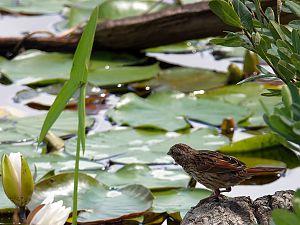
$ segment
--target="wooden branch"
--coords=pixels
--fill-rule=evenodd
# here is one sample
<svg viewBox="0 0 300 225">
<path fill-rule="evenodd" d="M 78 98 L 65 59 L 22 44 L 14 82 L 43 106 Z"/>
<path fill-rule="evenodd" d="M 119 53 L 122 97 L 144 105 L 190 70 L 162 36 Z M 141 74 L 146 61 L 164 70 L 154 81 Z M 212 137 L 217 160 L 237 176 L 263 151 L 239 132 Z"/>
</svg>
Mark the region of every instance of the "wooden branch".
<svg viewBox="0 0 300 225">
<path fill-rule="evenodd" d="M 261 197 L 257 199 L 253 202 L 250 198 L 245 196 L 230 198 L 223 196 L 222 195 L 222 199 L 218 200 L 214 197 L 210 197 L 202 200 L 198 203 L 198 205 L 190 209 L 183 219 L 181 225 L 198 225 L 221 224 L 225 225 L 228 224 L 235 225 L 254 224 L 269 225 L 271 217 L 271 213 L 273 209 L 278 208 L 284 208 L 292 211 L 292 202 L 294 191 L 289 190 L 287 191 L 278 191 L 273 195 L 269 195 Z"/>
<path fill-rule="evenodd" d="M 181 6 L 183 7 L 170 8 L 156 13 L 152 13 L 140 16 L 131 17 L 124 19 L 106 21 L 98 24 L 94 45 L 96 49 L 131 50 L 138 50 L 161 45 L 179 42 L 181 41 L 208 37 L 212 36 L 223 35 L 225 31 L 234 31 L 236 29 L 225 24 L 215 15 L 209 10 L 208 2 L 200 2 Z M 12 51 L 16 45 L 23 40 L 22 45 L 25 49 L 33 48 L 50 51 L 65 51 L 74 50 L 82 32 L 82 27 L 77 27 L 76 29 L 62 36 L 48 37 L 33 37 L 23 39 L 14 37 L 0 38 L 0 51 Z M 291 14 L 282 14 L 281 22 L 286 22 L 292 19 Z M 276 6 L 276 0 L 275 0 L 265 2 L 265 6 Z"/>
</svg>

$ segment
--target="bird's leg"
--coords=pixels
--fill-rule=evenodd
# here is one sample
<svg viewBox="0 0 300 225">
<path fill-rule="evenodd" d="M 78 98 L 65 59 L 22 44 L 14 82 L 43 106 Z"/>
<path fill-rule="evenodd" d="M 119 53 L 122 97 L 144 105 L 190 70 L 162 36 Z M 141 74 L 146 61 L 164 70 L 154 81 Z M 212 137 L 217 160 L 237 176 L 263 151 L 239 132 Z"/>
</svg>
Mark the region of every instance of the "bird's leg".
<svg viewBox="0 0 300 225">
<path fill-rule="evenodd" d="M 219 189 L 215 189 L 214 192 L 214 196 L 217 198 L 219 198 L 221 191 Z"/>
</svg>

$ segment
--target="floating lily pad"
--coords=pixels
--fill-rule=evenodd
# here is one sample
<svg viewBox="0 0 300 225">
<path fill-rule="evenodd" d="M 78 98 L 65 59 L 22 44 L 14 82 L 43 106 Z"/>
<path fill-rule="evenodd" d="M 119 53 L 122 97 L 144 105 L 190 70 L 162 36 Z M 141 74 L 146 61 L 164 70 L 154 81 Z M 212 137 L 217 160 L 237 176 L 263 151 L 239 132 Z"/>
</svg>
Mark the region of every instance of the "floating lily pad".
<svg viewBox="0 0 300 225">
<path fill-rule="evenodd" d="M 89 159 L 96 160 L 103 158 L 120 154 L 125 154 L 129 151 L 132 151 L 137 149 L 141 151 L 149 151 L 149 146 L 162 141 L 169 137 L 165 132 L 135 129 L 123 128 L 116 128 L 118 129 L 113 129 L 106 132 L 98 132 L 92 135 L 88 135 L 86 138 L 86 148 L 84 157 Z M 66 152 L 70 154 L 75 155 L 76 144 L 76 140 L 72 139 L 65 142 L 65 148 Z"/>
<path fill-rule="evenodd" d="M 194 40 L 186 41 L 178 43 L 167 45 L 151 48 L 146 49 L 144 50 L 145 52 L 162 53 L 179 53 L 196 52 L 205 48 L 208 42 L 207 38 L 206 40 Z"/>
<path fill-rule="evenodd" d="M 19 84 L 36 85 L 45 85 L 64 81 L 69 78 L 72 62 L 73 55 L 62 53 L 50 53 L 34 50 L 29 50 L 10 61 L 8 60 L 0 61 L 0 68 L 1 72 L 14 82 Z M 115 85 L 121 83 L 125 83 L 153 78 L 158 73 L 159 69 L 158 65 L 146 66 L 131 66 L 123 67 L 123 66 L 137 63 L 143 61 L 144 59 L 139 59 L 135 56 L 123 53 L 114 53 L 105 51 L 101 51 L 93 55 L 89 65 L 90 81 L 98 85 Z"/>
<path fill-rule="evenodd" d="M 31 14 L 40 14 L 57 13 L 61 11 L 64 5 L 68 3 L 68 0 L 49 0 L 45 1 L 33 0 L 23 0 L 19 1 L 11 0 L 2 0 L 0 3 L 0 9 L 7 11 L 22 13 Z"/>
<path fill-rule="evenodd" d="M 0 120 L 0 142 L 9 142 L 7 143 L 16 142 L 27 141 L 35 139 L 39 134 L 43 122 L 46 115 L 40 116 L 33 116 L 29 117 L 17 118 L 6 120 Z M 60 136 L 76 134 L 77 128 L 77 113 L 73 112 L 63 112 L 56 122 L 51 130 L 53 132 L 57 135 Z M 94 123 L 95 119 L 91 118 L 92 117 L 87 117 L 86 122 L 86 127 L 91 127 Z"/>
<path fill-rule="evenodd" d="M 123 186 L 129 184 L 140 184 L 145 186 L 151 189 L 161 188 L 180 187 L 187 187 L 190 177 L 181 169 L 152 169 L 146 165 L 136 164 L 128 164 L 123 167 L 116 172 L 112 173 L 106 171 L 98 172 L 96 179 L 105 184 L 109 186 Z"/>
<path fill-rule="evenodd" d="M 75 166 L 75 156 L 66 155 L 65 153 L 59 152 L 52 153 L 46 154 L 41 154 L 42 150 L 35 145 L 27 145 L 23 144 L 13 145 L 6 145 L 0 144 L 0 159 L 3 154 L 7 154 L 19 152 L 25 157 L 31 169 L 32 173 L 37 172 L 37 176 L 36 180 L 39 180 L 43 175 L 52 170 L 56 173 L 59 173 L 69 171 L 73 171 Z M 80 171 L 88 171 L 90 172 L 97 171 L 104 169 L 103 165 L 92 161 L 86 160 L 80 160 Z M 1 166 L 1 161 L 0 164 Z"/>
<path fill-rule="evenodd" d="M 142 214 L 151 207 L 153 199 L 151 192 L 141 185 L 130 185 L 123 188 L 111 190 L 107 187 L 101 184 L 96 180 L 84 174 L 79 174 L 79 181 L 78 204 L 78 210 L 86 210 L 79 214 L 78 222 L 100 222 L 111 221 L 117 219 L 134 217 L 140 214 Z M 39 204 L 47 197 L 53 193 L 55 196 L 55 200 L 63 200 L 65 206 L 70 207 L 72 206 L 73 185 L 73 173 L 66 173 L 50 177 L 40 182 L 35 185 L 35 190 L 29 208 L 32 209 Z"/>
<path fill-rule="evenodd" d="M 157 1 L 149 0 L 111 0 L 107 1 L 103 0 L 90 0 L 86 1 L 72 2 L 66 6 L 68 6 L 67 13 L 64 14 L 65 20 L 56 24 L 56 28 L 58 28 L 58 30 L 62 30 L 73 27 L 85 21 L 89 16 L 94 8 L 99 4 L 99 21 L 107 20 L 120 19 L 128 17 L 141 15 L 147 12 L 155 12 L 165 8 L 170 7 L 170 5 L 163 2 L 157 3 Z"/>
<path fill-rule="evenodd" d="M 279 146 L 280 145 L 280 141 L 279 141 L 277 136 L 273 134 L 263 134 L 265 135 L 260 135 L 252 137 L 235 142 L 232 143 L 228 145 L 220 147 L 218 150 L 222 152 L 239 152 L 250 151 L 259 150 L 267 148 Z"/>
<path fill-rule="evenodd" d="M 152 94 L 146 99 L 141 98 L 132 93 L 123 95 L 115 108 L 108 111 L 107 116 L 113 121 L 119 124 L 133 126 L 131 127 L 151 128 L 174 131 L 186 128 L 190 126 L 186 119 L 186 118 L 214 125 L 220 125 L 223 119 L 229 117 L 233 117 L 236 122 L 246 118 L 249 114 L 248 110 L 242 107 L 220 101 L 204 99 L 199 99 L 188 96 L 182 93 L 161 92 L 157 92 Z"/>
<path fill-rule="evenodd" d="M 128 17 L 141 15 L 144 13 L 151 12 L 155 12 L 165 8 L 170 7 L 170 5 L 163 2 L 158 2 L 151 0 L 110 0 L 108 1 L 104 1 L 99 7 L 99 19 L 102 20 L 120 19 Z"/>
<path fill-rule="evenodd" d="M 28 157 L 38 157 L 40 154 L 40 152 L 35 145 L 29 144 L 19 144 L 15 145 L 9 144 L 0 144 L 0 157 L 4 154 L 15 153 L 20 152 L 23 156 Z M 0 163 L 1 165 L 1 161 Z"/>
<path fill-rule="evenodd" d="M 50 171 L 52 171 L 56 174 L 64 172 L 73 171 L 74 171 L 75 165 L 75 157 L 60 153 L 50 153 L 48 154 L 44 154 L 33 157 L 28 156 L 26 159 L 30 165 L 31 171 L 35 171 L 35 169 L 37 173 L 36 176 L 36 180 L 40 180 L 39 179 Z M 80 161 L 79 170 L 82 171 L 93 172 L 104 169 L 104 166 L 98 163 L 91 161 L 86 160 L 82 160 Z"/>
<path fill-rule="evenodd" d="M 265 86 L 255 83 L 247 83 L 245 84 L 228 86 L 212 90 L 203 95 L 199 95 L 200 98 L 206 98 L 218 100 L 229 103 L 241 106 L 247 109 L 251 112 L 251 116 L 247 120 L 243 121 L 239 124 L 240 126 L 253 127 L 257 127 L 266 126 L 262 116 L 265 112 L 265 111 L 261 103 L 261 100 L 269 112 L 272 112 L 274 106 L 281 102 L 281 98 L 276 96 L 271 97 L 261 96 L 261 93 L 266 92 Z"/>
<path fill-rule="evenodd" d="M 239 156 L 236 157 L 247 165 L 247 167 L 269 167 L 267 166 L 274 167 L 280 167 L 285 168 L 286 166 L 286 164 L 284 162 L 272 159 L 260 158 L 256 157 L 252 157 L 239 155 Z"/>
<path fill-rule="evenodd" d="M 263 165 L 275 165 L 284 167 L 283 163 L 285 164 L 287 168 L 291 169 L 300 166 L 299 156 L 294 152 L 293 151 L 282 146 L 278 146 L 276 147 L 272 147 L 255 151 L 235 152 L 231 152 L 230 155 L 232 155 L 240 159 L 245 161 L 249 166 L 256 166 L 260 164 Z M 272 160 L 273 162 L 269 161 L 269 162 L 263 160 Z"/>
<path fill-rule="evenodd" d="M 99 86 L 115 85 L 119 84 L 130 83 L 139 81 L 146 80 L 156 77 L 159 71 L 159 67 L 157 63 L 153 65 L 147 66 L 132 66 L 114 67 L 106 69 L 99 69 L 92 71 L 90 69 L 89 73 L 88 80 L 92 83 Z"/>
<path fill-rule="evenodd" d="M 193 91 L 206 90 L 222 86 L 226 84 L 228 78 L 227 74 L 208 70 L 201 69 L 187 68 L 176 67 L 170 69 L 162 70 L 157 77 L 149 81 L 142 83 L 146 86 L 154 87 L 165 86 L 170 89 L 179 91 L 184 92 L 189 92 Z"/>
<path fill-rule="evenodd" d="M 197 205 L 197 203 L 201 200 L 210 196 L 211 192 L 205 189 L 198 189 L 182 188 L 180 189 L 174 189 L 158 191 L 153 191 L 154 199 L 152 211 L 157 212 L 167 212 L 169 213 L 180 212 L 182 219 L 184 216 L 191 207 Z"/>
<path fill-rule="evenodd" d="M 86 149 L 84 157 L 94 160 L 98 160 L 105 157 L 115 156 L 111 160 L 118 163 L 144 163 L 149 164 L 154 163 L 158 164 L 163 163 L 172 163 L 173 159 L 166 154 L 172 145 L 179 143 L 185 143 L 190 145 L 195 148 L 202 149 L 216 149 L 221 146 L 227 144 L 228 140 L 225 136 L 219 135 L 216 129 L 212 129 L 206 128 L 197 130 L 193 132 L 188 132 L 183 134 L 171 132 L 167 133 L 159 131 L 134 129 L 127 128 L 129 129 L 111 130 L 107 132 L 96 133 L 96 134 L 87 136 L 86 143 Z M 70 154 L 75 155 L 76 143 L 76 139 L 66 141 L 66 151 Z"/>
</svg>

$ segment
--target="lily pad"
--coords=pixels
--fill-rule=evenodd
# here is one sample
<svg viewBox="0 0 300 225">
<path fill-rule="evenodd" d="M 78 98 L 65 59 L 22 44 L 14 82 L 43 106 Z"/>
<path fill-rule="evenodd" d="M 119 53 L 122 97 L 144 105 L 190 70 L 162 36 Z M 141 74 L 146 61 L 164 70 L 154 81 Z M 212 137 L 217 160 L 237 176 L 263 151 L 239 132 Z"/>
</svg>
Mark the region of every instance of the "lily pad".
<svg viewBox="0 0 300 225">
<path fill-rule="evenodd" d="M 170 169 L 166 168 L 164 169 L 157 169 L 151 168 L 146 165 L 138 164 L 128 164 L 123 167 L 116 172 L 112 173 L 106 171 L 98 172 L 96 179 L 105 184 L 109 186 L 121 186 L 129 184 L 140 184 L 145 186 L 151 189 L 177 187 L 187 187 L 190 177 L 181 169 Z"/>
<path fill-rule="evenodd" d="M 151 12 L 155 12 L 165 8 L 170 7 L 170 5 L 163 2 L 159 2 L 151 0 L 111 0 L 107 1 L 104 1 L 99 7 L 99 19 L 102 20 L 120 19 L 128 17 L 136 16 L 141 15 L 144 13 Z"/>
<path fill-rule="evenodd" d="M 71 156 L 61 153 L 51 153 L 47 154 L 41 154 L 37 156 L 33 157 L 25 157 L 28 162 L 30 166 L 32 172 L 36 170 L 37 174 L 36 175 L 36 180 L 40 180 L 39 179 L 50 171 L 53 171 L 55 175 L 56 174 L 64 172 L 73 171 L 75 167 L 75 157 Z M 103 165 L 92 161 L 85 160 L 81 160 L 80 162 L 79 169 L 81 171 L 85 171 L 93 173 L 93 172 L 96 173 L 96 171 L 105 169 Z"/>
<path fill-rule="evenodd" d="M 219 135 L 216 129 L 205 128 L 194 131 L 181 134 L 179 133 L 171 132 L 167 133 L 159 131 L 134 129 L 126 128 L 128 129 L 112 130 L 87 136 L 86 143 L 86 149 L 84 157 L 89 159 L 96 160 L 106 157 L 110 157 L 114 156 L 111 160 L 117 163 L 136 163 L 151 164 L 172 163 L 173 159 L 166 154 L 172 145 L 179 143 L 185 143 L 199 149 L 216 149 L 221 146 L 227 144 L 229 139 L 224 136 Z M 76 140 L 67 140 L 65 149 L 67 153 L 75 155 L 76 144 Z"/>
<path fill-rule="evenodd" d="M 43 86 L 64 81 L 69 78 L 72 62 L 73 55 L 62 53 L 48 53 L 36 50 L 29 50 L 11 60 L 0 61 L 0 71 L 4 74 L 11 80 L 19 84 L 33 85 L 37 86 L 38 84 Z M 135 56 L 123 53 L 115 53 L 104 51 L 102 51 L 92 56 L 89 66 L 89 81 L 98 85 L 115 85 L 121 83 L 125 83 L 153 78 L 158 73 L 159 69 L 157 64 L 150 66 L 130 66 L 124 67 L 122 66 L 135 64 L 145 60 L 143 58 L 139 59 Z"/>
<path fill-rule="evenodd" d="M 117 85 L 118 84 L 130 83 L 139 81 L 146 80 L 156 77 L 159 72 L 159 68 L 158 64 L 153 64 L 155 65 L 145 66 L 131 66 L 115 67 L 104 69 L 100 69 L 90 70 L 89 73 L 88 80 L 92 83 L 99 86 Z"/>
<path fill-rule="evenodd" d="M 283 163 L 285 164 L 287 168 L 292 169 L 299 166 L 300 165 L 299 156 L 293 151 L 282 146 L 276 146 L 278 147 L 274 147 L 263 149 L 256 151 L 235 152 L 231 152 L 230 155 L 232 155 L 242 160 L 246 161 L 244 162 L 250 166 L 265 165 L 273 165 L 280 166 L 284 167 Z M 272 160 L 268 162 L 264 160 Z"/>
<path fill-rule="evenodd" d="M 168 45 L 158 46 L 160 47 L 149 48 L 144 50 L 145 52 L 160 53 L 181 53 L 196 52 L 200 50 L 203 50 L 208 42 L 207 38 L 206 40 L 194 40 L 186 41 L 178 43 Z"/>
<path fill-rule="evenodd" d="M 64 14 L 65 20 L 56 24 L 56 28 L 61 31 L 75 26 L 85 21 L 89 16 L 94 8 L 99 4 L 99 21 L 107 20 L 120 19 L 128 17 L 141 15 L 147 12 L 155 12 L 165 8 L 170 7 L 170 5 L 163 2 L 157 3 L 157 1 L 149 0 L 111 0 L 107 1 L 103 0 L 89 0 L 85 1 L 73 2 L 67 5 L 67 13 Z"/>
<path fill-rule="evenodd" d="M 78 222 L 84 223 L 89 222 L 102 222 L 113 221 L 118 219 L 134 217 L 142 214 L 151 207 L 153 199 L 151 192 L 141 185 L 131 185 L 118 189 L 112 190 L 98 182 L 98 181 L 84 174 L 79 174 L 79 181 L 78 204 L 78 210 L 83 210 L 79 215 Z M 47 179 L 43 180 L 35 185 L 35 190 L 29 208 L 32 209 L 42 202 L 46 197 L 52 194 L 55 196 L 55 200 L 63 200 L 65 206 L 70 207 L 72 206 L 73 185 L 73 173 L 63 173 L 65 174 L 60 174 Z"/>
<path fill-rule="evenodd" d="M 132 151 L 137 149 L 141 151 L 149 151 L 149 146 L 150 146 L 158 142 L 161 142 L 169 137 L 165 132 L 157 131 L 145 130 L 125 128 L 117 128 L 104 132 L 98 132 L 92 135 L 88 135 L 86 138 L 86 148 L 84 157 L 93 160 L 98 160 L 103 158 L 117 155 L 121 154 L 125 154 L 129 151 Z M 65 149 L 67 153 L 75 156 L 76 140 L 72 139 L 65 142 Z"/>
<path fill-rule="evenodd" d="M 183 92 L 189 92 L 193 91 L 206 90 L 222 86 L 226 84 L 228 78 L 227 74 L 208 70 L 201 69 L 187 68 L 176 67 L 170 69 L 162 70 L 157 77 L 149 81 L 142 83 L 146 86 L 154 87 L 166 86 L 166 88 Z"/>
<path fill-rule="evenodd" d="M 255 83 L 248 83 L 240 85 L 235 85 L 223 87 L 209 91 L 203 95 L 199 95 L 200 98 L 205 98 L 217 100 L 241 106 L 247 109 L 251 112 L 251 116 L 247 120 L 243 121 L 239 124 L 240 126 L 251 127 L 257 127 L 266 126 L 266 125 L 263 119 L 263 114 L 266 112 L 261 103 L 262 102 L 269 112 L 272 112 L 274 106 L 281 102 L 281 98 L 276 96 L 271 97 L 261 96 L 262 93 L 267 91 L 266 90 L 263 85 Z"/>
<path fill-rule="evenodd" d="M 211 194 L 210 190 L 202 189 L 181 188 L 179 189 L 174 189 L 158 191 L 153 191 L 154 199 L 152 211 L 155 212 L 167 212 L 169 213 L 180 212 L 182 219 L 184 216 L 191 207 L 196 205 L 199 201 L 210 196 Z"/>
<path fill-rule="evenodd" d="M 246 118 L 249 114 L 248 110 L 242 107 L 220 101 L 204 99 L 199 99 L 188 96 L 182 93 L 166 92 L 157 92 L 152 94 L 146 99 L 141 98 L 134 94 L 130 93 L 123 95 L 115 108 L 108 111 L 107 115 L 110 119 L 118 124 L 141 128 L 150 128 L 174 131 L 186 128 L 190 126 L 186 119 L 191 119 L 214 125 L 220 125 L 224 118 L 233 117 L 236 122 Z"/>
<path fill-rule="evenodd" d="M 32 0 L 24 0 L 18 1 L 6 0 L 2 0 L 0 3 L 0 9 L 7 11 L 14 12 L 30 14 L 40 14 L 57 13 L 61 11 L 64 5 L 68 3 L 68 0 L 50 0 L 46 1 Z"/>
<path fill-rule="evenodd" d="M 40 116 L 33 116 L 29 117 L 17 118 L 5 120 L 0 120 L 0 136 L 0 142 L 9 143 L 27 141 L 35 139 L 38 135 L 45 117 L 45 115 Z M 63 112 L 51 130 L 54 133 L 59 136 L 71 135 L 76 133 L 77 125 L 76 126 L 77 120 L 77 113 L 73 112 Z M 91 127 L 94 123 L 95 119 L 91 118 L 92 117 L 87 117 L 86 122 L 86 127 Z"/>
<path fill-rule="evenodd" d="M 260 150 L 266 148 L 275 147 L 280 145 L 280 142 L 275 134 L 262 134 L 264 135 L 260 135 L 252 137 L 235 142 L 232 143 L 228 145 L 220 147 L 218 150 L 222 152 L 240 152 L 249 151 Z"/>
</svg>

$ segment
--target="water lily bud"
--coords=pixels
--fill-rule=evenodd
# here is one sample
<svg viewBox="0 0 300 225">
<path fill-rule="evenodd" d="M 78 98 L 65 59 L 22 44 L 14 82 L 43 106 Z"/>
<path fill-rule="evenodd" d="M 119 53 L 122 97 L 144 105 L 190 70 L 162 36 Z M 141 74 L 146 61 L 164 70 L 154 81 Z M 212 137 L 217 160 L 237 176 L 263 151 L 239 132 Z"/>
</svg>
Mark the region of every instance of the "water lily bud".
<svg viewBox="0 0 300 225">
<path fill-rule="evenodd" d="M 27 162 L 20 153 L 10 153 L 8 157 L 7 153 L 3 155 L 2 160 L 2 178 L 3 188 L 7 196 L 13 203 L 19 207 L 24 207 L 30 201 L 34 188 L 34 183 L 32 175 Z"/>
<path fill-rule="evenodd" d="M 41 205 L 37 206 L 33 211 L 31 211 L 27 218 L 27 221 L 29 225 L 41 225 L 39 224 L 46 225 L 64 225 L 68 218 L 71 211 L 71 207 L 65 208 L 67 207 L 63 206 L 63 201 L 53 202 L 55 197 L 51 196 L 50 196 L 43 201 Z"/>
<path fill-rule="evenodd" d="M 244 77 L 244 75 L 240 68 L 235 64 L 230 64 L 228 67 L 228 78 L 227 83 L 230 84 L 235 84 L 242 80 Z"/>
<path fill-rule="evenodd" d="M 259 66 L 259 59 L 257 54 L 249 51 L 250 50 L 246 50 L 245 54 L 244 59 L 243 73 L 244 73 L 246 77 L 253 75 L 258 73 L 257 66 L 258 64 Z"/>
</svg>

